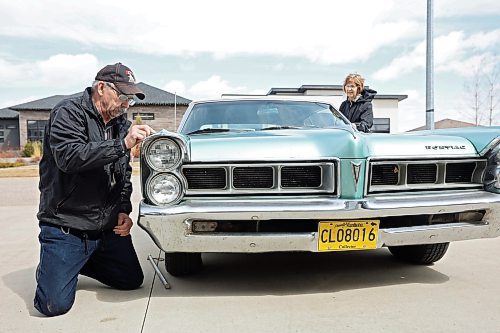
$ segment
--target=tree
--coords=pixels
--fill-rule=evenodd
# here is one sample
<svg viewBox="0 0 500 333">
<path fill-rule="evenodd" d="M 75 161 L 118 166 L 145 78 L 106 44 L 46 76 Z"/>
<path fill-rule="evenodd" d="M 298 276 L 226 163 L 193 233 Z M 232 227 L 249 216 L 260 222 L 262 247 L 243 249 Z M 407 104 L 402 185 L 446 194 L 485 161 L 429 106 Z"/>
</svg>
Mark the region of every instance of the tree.
<svg viewBox="0 0 500 333">
<path fill-rule="evenodd" d="M 482 86 L 483 85 L 482 78 L 482 73 L 480 65 L 474 71 L 474 73 L 470 81 L 466 82 L 464 85 L 465 94 L 467 102 L 468 112 L 467 110 L 466 115 L 470 118 L 472 113 L 473 122 L 477 126 L 479 126 L 482 118 L 482 105 L 483 101 Z"/>
<path fill-rule="evenodd" d="M 486 73 L 487 96 L 486 105 L 487 103 L 488 119 L 488 125 L 491 126 L 495 124 L 494 121 L 497 117 L 496 107 L 497 107 L 499 103 L 499 99 L 498 95 L 499 91 L 499 81 L 500 71 L 499 66 L 496 66 L 494 70 L 490 73 Z"/>
<path fill-rule="evenodd" d="M 500 124 L 500 120 L 498 116 L 497 108 L 499 104 L 500 67 L 499 63 L 500 57 L 492 56 L 487 58 L 483 58 L 481 62 L 474 68 L 472 78 L 464 84 L 466 102 L 469 110 L 466 114 L 470 118 L 472 118 L 476 126 L 482 125 L 486 125 L 490 126 Z"/>
</svg>

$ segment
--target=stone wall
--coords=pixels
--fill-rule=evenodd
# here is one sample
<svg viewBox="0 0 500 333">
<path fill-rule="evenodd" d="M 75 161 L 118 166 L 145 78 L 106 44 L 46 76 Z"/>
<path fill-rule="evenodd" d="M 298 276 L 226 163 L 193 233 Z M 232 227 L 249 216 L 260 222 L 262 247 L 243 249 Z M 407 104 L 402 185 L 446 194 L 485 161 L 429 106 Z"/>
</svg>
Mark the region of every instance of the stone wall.
<svg viewBox="0 0 500 333">
<path fill-rule="evenodd" d="M 129 109 L 127 113 L 127 117 L 131 122 L 134 113 L 154 113 L 154 120 L 150 120 L 142 119 L 142 123 L 147 124 L 157 131 L 164 129 L 171 131 L 176 131 L 185 112 L 188 106 L 178 106 L 175 108 L 172 106 L 142 106 L 138 105 L 140 106 L 135 106 Z"/>
</svg>

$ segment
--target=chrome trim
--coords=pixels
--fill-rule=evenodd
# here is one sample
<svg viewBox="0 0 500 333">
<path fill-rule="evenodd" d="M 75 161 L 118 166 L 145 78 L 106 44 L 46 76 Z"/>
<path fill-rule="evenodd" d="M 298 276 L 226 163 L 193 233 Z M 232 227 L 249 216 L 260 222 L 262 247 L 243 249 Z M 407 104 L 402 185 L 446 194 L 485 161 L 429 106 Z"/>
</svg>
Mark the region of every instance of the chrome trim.
<svg viewBox="0 0 500 333">
<path fill-rule="evenodd" d="M 360 171 L 360 168 L 362 163 L 360 162 L 356 163 L 352 161 L 351 160 L 351 164 L 353 176 L 355 182 L 355 186 L 354 191 L 356 192 L 358 187 Z"/>
<path fill-rule="evenodd" d="M 185 177 L 182 170 L 186 168 L 224 168 L 226 171 L 226 189 L 188 189 L 186 186 L 186 195 L 214 195 L 229 194 L 233 195 L 244 194 L 265 194 L 300 193 L 308 194 L 313 193 L 339 193 L 340 180 L 339 177 L 339 159 L 332 159 L 332 161 L 308 162 L 283 162 L 261 163 L 249 164 L 251 163 L 197 164 L 185 164 L 181 166 L 181 174 L 187 184 Z M 273 168 L 273 188 L 239 189 L 233 186 L 233 169 L 239 167 L 269 167 Z M 292 167 L 294 166 L 319 166 L 321 169 L 321 184 L 319 188 L 291 187 L 281 187 L 281 169 L 284 167 Z"/>
<path fill-rule="evenodd" d="M 484 156 L 491 151 L 495 149 L 497 145 L 500 145 L 500 136 L 498 136 L 490 142 L 479 154 L 482 156 Z"/>
<path fill-rule="evenodd" d="M 236 220 L 305 219 L 331 220 L 346 219 L 376 219 L 381 217 L 390 216 L 455 213 L 476 210 L 485 210 L 485 214 L 482 221 L 460 222 L 422 226 L 380 229 L 377 247 L 400 245 L 427 244 L 472 239 L 500 237 L 500 195 L 483 191 L 451 191 L 447 193 L 416 195 L 382 196 L 358 200 L 344 200 L 326 196 L 280 198 L 276 197 L 248 197 L 232 200 L 220 198 L 186 200 L 175 206 L 161 208 L 141 202 L 138 223 L 152 238 L 163 251 L 172 252 L 256 252 L 283 251 L 306 251 L 317 252 L 318 232 L 294 233 L 251 233 L 193 234 L 190 228 L 192 221 L 197 219 L 218 221 L 225 220 Z"/>
<path fill-rule="evenodd" d="M 149 146 L 155 141 L 159 139 L 170 139 L 177 143 L 181 151 L 181 157 L 180 162 L 187 162 L 191 159 L 190 152 L 188 146 L 189 139 L 183 135 L 165 130 L 164 129 L 146 138 L 144 142 L 143 141 L 143 146 L 141 150 L 141 156 L 144 157 L 146 163 L 146 152 Z M 155 170 L 149 163 L 147 165 L 150 169 Z M 172 168 L 172 170 L 179 167 L 179 163 L 175 168 Z M 161 170 L 157 170 L 155 171 L 164 172 Z"/>
<path fill-rule="evenodd" d="M 145 183 L 145 191 L 143 192 L 150 201 L 153 202 L 159 206 L 170 206 L 178 203 L 181 201 L 185 194 L 185 188 L 183 180 L 175 173 L 173 172 L 154 172 L 156 173 L 151 173 L 146 182 Z M 177 179 L 179 182 L 180 186 L 180 190 L 178 195 L 175 200 L 172 201 L 166 204 L 162 204 L 155 202 L 157 201 L 152 198 L 152 196 L 149 191 L 150 183 L 157 177 L 159 177 L 163 175 L 170 175 Z"/>
<path fill-rule="evenodd" d="M 143 147 L 146 164 L 153 170 L 160 172 L 168 172 L 177 168 L 178 168 L 181 163 L 183 159 L 183 152 L 178 142 L 175 140 L 171 138 L 162 136 L 148 142 L 148 144 Z M 159 141 L 170 141 L 177 147 L 178 151 L 178 157 L 174 164 L 170 167 L 165 169 L 161 169 L 156 166 L 153 165 L 150 159 L 151 155 L 149 150 L 151 149 L 149 148 Z"/>
<path fill-rule="evenodd" d="M 382 192 L 394 191 L 403 192 L 413 190 L 423 190 L 438 189 L 449 190 L 455 188 L 483 188 L 483 178 L 487 164 L 487 160 L 483 158 L 465 159 L 441 159 L 421 160 L 405 159 L 401 160 L 389 159 L 376 159 L 368 160 L 367 175 L 367 181 L 365 187 L 365 195 L 371 195 Z M 432 184 L 427 183 L 421 184 L 408 184 L 407 173 L 407 169 L 408 165 L 415 165 L 417 164 L 437 164 L 437 169 L 436 182 Z M 387 164 L 394 164 L 398 165 L 400 171 L 398 185 L 372 185 L 372 165 L 385 165 Z M 476 165 L 472 173 L 472 182 L 458 183 L 446 183 L 446 170 L 448 164 L 468 163 L 473 161 Z"/>
<path fill-rule="evenodd" d="M 180 181 L 181 185 L 181 194 L 179 195 L 179 199 L 171 203 L 165 205 L 161 205 L 157 207 L 168 207 L 173 205 L 176 204 L 181 201 L 186 194 L 186 192 L 187 184 L 185 179 L 182 174 L 180 174 L 178 169 L 175 169 L 169 172 L 158 172 L 152 169 L 150 169 L 150 173 L 146 181 L 142 182 L 141 183 L 141 189 L 143 196 L 143 197 L 147 198 L 151 203 L 152 201 L 147 190 L 147 186 L 146 185 L 150 180 L 159 175 L 164 174 L 171 174 L 173 175 Z"/>
<path fill-rule="evenodd" d="M 167 138 L 175 141 L 178 145 L 181 150 L 181 161 L 176 167 L 169 171 L 171 173 L 177 176 L 180 180 L 183 186 L 183 192 L 186 187 L 186 183 L 184 177 L 179 173 L 179 169 L 180 163 L 184 162 L 188 162 L 190 159 L 190 151 L 188 147 L 189 142 L 189 138 L 177 133 L 172 132 L 162 129 L 156 133 L 146 138 L 143 142 L 140 157 L 140 167 L 141 191 L 145 197 L 146 195 L 146 187 L 145 189 L 146 180 L 142 178 L 145 176 L 145 169 L 149 170 L 149 174 L 148 178 L 153 178 L 157 173 L 164 172 L 156 170 L 150 166 L 147 160 L 145 152 L 147 151 L 147 147 L 153 142 L 157 139 L 163 138 Z"/>
</svg>

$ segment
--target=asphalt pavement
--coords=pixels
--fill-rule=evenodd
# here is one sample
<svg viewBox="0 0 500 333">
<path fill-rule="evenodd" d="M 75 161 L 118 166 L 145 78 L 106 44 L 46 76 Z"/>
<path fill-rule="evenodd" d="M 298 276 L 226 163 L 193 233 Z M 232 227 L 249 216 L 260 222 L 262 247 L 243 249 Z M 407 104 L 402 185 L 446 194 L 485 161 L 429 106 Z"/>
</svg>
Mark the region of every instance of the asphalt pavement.
<svg viewBox="0 0 500 333">
<path fill-rule="evenodd" d="M 148 254 L 158 258 L 159 250 L 143 230 L 136 226 L 131 233 L 145 274 L 144 287 L 134 291 L 116 291 L 86 277 L 80 277 L 75 305 L 68 314 L 53 318 L 46 318 L 39 315 L 32 305 L 39 251 L 36 215 L 38 200 L 37 177 L 0 177 L 0 212 L 2 227 L 0 235 L 0 332 L 273 332 L 500 332 L 500 238 L 452 243 L 446 257 L 432 266 L 411 266 L 397 262 L 386 249 L 330 253 L 209 254 L 204 256 L 205 269 L 198 275 L 187 278 L 175 278 L 166 274 L 162 261 L 159 266 L 173 288 L 166 290 L 147 260 Z M 133 176 L 134 187 L 133 204 L 136 209 L 141 196 L 137 176 Z"/>
</svg>

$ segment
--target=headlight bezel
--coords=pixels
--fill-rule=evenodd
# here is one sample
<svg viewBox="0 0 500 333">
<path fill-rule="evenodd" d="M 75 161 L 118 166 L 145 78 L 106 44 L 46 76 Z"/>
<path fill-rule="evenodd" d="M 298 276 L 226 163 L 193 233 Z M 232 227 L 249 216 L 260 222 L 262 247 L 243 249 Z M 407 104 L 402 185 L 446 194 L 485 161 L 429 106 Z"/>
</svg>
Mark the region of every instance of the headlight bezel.
<svg viewBox="0 0 500 333">
<path fill-rule="evenodd" d="M 186 193 L 187 185 L 186 181 L 181 172 L 181 168 L 182 164 L 190 160 L 189 139 L 183 135 L 178 133 L 172 132 L 162 129 L 153 135 L 145 139 L 141 150 L 140 157 L 141 190 L 143 199 L 149 204 L 155 205 L 157 204 L 165 206 L 176 204 L 182 200 Z M 163 204 L 155 200 L 151 200 L 152 196 L 149 190 L 148 186 L 153 178 L 159 175 L 169 173 L 175 176 L 180 181 L 181 187 L 179 196 L 172 202 Z M 171 140 L 181 150 L 178 152 L 180 157 L 175 163 L 166 168 L 158 168 L 151 162 L 151 158 L 147 156 L 150 154 L 151 145 L 160 140 Z"/>
<path fill-rule="evenodd" d="M 178 168 L 181 163 L 183 159 L 184 152 L 178 142 L 172 138 L 168 137 L 158 137 L 148 143 L 143 154 L 144 154 L 145 161 L 150 168 L 155 171 L 160 172 L 168 172 Z M 160 141 L 164 141 L 168 143 L 172 147 L 176 148 L 176 155 L 174 163 L 173 163 L 166 167 L 161 167 L 156 165 L 152 158 L 153 154 L 151 152 L 152 147 L 160 142 Z"/>
<path fill-rule="evenodd" d="M 162 173 L 156 173 L 150 176 L 146 182 L 145 187 L 145 192 L 149 202 L 155 205 L 160 206 L 167 206 L 174 205 L 181 201 L 185 193 L 185 187 L 182 180 L 176 175 L 173 173 L 160 172 Z M 163 202 L 156 199 L 153 192 L 153 187 L 155 184 L 154 182 L 164 177 L 168 177 L 172 180 L 177 183 L 178 188 L 178 192 L 175 197 L 171 200 L 167 202 Z"/>
</svg>

